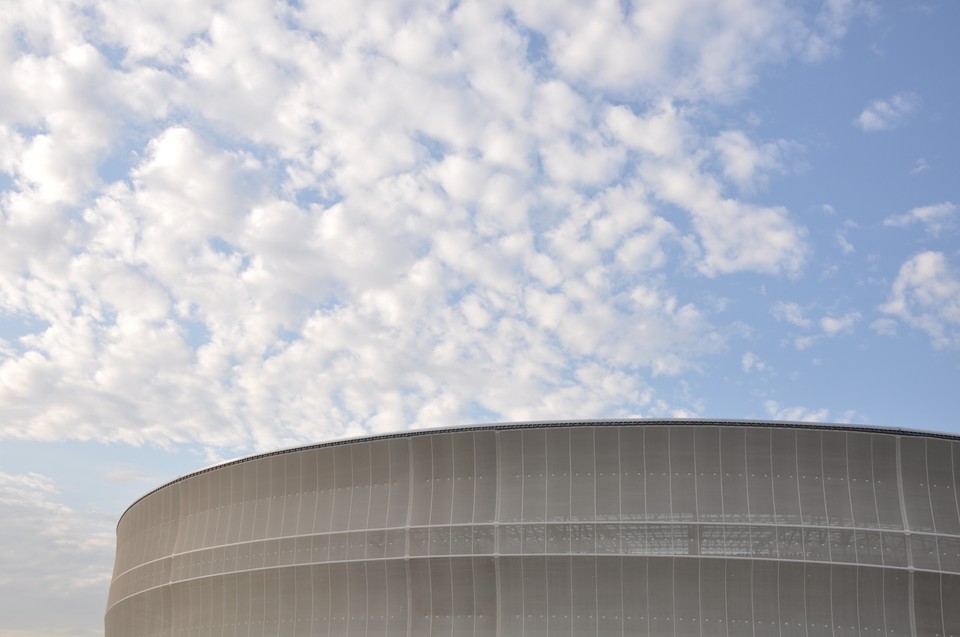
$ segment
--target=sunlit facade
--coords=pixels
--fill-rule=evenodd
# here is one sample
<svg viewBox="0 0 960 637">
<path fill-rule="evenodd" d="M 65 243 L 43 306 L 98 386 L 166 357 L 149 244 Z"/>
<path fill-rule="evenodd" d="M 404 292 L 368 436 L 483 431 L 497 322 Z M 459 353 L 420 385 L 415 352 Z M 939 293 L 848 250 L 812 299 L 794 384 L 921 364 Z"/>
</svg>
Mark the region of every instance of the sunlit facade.
<svg viewBox="0 0 960 637">
<path fill-rule="evenodd" d="M 105 622 L 107 637 L 159 636 L 480 635 L 860 636 L 960 635 L 960 438 L 907 431 L 762 422 L 723 422 L 686 420 L 531 423 L 413 432 L 317 445 L 243 459 L 183 477 L 147 494 L 128 509 L 118 525 L 117 556 Z"/>
</svg>

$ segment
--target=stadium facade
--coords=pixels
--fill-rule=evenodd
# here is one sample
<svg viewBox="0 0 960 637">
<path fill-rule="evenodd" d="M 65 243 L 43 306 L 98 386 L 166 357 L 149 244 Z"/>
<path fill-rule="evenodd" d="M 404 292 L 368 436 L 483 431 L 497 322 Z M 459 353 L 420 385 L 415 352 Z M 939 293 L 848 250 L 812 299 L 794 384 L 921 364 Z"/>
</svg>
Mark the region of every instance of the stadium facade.
<svg viewBox="0 0 960 637">
<path fill-rule="evenodd" d="M 116 561 L 105 621 L 107 636 L 509 635 L 790 636 L 960 636 L 960 438 L 912 431 L 786 423 L 693 421 L 684 420 L 529 423 L 414 432 L 329 443 L 256 456 L 209 468 L 168 483 L 135 502 L 119 520 Z"/>
</svg>

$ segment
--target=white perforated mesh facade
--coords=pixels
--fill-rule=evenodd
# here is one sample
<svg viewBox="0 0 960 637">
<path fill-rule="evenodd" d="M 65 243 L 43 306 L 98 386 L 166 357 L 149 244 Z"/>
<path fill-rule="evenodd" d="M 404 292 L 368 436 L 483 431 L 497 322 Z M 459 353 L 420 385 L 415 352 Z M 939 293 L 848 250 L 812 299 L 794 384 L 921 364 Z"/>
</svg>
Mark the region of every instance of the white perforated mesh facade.
<svg viewBox="0 0 960 637">
<path fill-rule="evenodd" d="M 427 635 L 616 635 L 895 636 L 960 635 L 960 440 L 908 432 L 763 423 L 639 422 L 537 423 L 413 433 L 302 448 L 246 459 L 187 476 L 147 495 L 127 510 L 118 527 L 117 557 L 106 618 L 106 636 Z"/>
</svg>

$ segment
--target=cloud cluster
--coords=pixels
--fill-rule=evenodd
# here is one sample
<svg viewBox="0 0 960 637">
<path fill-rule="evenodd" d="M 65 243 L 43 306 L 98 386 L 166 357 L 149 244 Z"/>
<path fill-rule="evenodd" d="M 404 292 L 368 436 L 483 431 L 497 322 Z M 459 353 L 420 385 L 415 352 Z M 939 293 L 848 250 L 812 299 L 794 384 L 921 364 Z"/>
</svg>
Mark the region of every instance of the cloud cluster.
<svg viewBox="0 0 960 637">
<path fill-rule="evenodd" d="M 13 474 L 0 471 L 0 519 L 4 519 L 3 538 L 0 548 L 0 608 L 3 616 L 3 629 L 16 634 L 18 627 L 30 635 L 29 630 L 41 626 L 50 634 L 83 634 L 77 626 L 68 624 L 82 616 L 90 626 L 99 624 L 103 588 L 110 578 L 109 562 L 113 548 L 112 523 L 107 517 L 80 513 L 61 504 L 58 486 L 48 477 L 37 473 Z M 61 617 L 49 613 L 50 604 L 71 606 Z"/>
<path fill-rule="evenodd" d="M 898 215 L 891 215 L 884 219 L 884 225 L 891 227 L 902 227 L 917 223 L 922 224 L 930 235 L 939 236 L 943 231 L 953 228 L 956 224 L 957 214 L 960 209 L 955 203 L 947 201 L 934 204 L 912 208 L 908 212 Z"/>
<path fill-rule="evenodd" d="M 733 127 L 709 134 L 700 120 L 712 105 L 738 99 L 767 64 L 826 49 L 841 36 L 848 11 L 837 5 L 809 15 L 778 2 L 667 0 L 637 4 L 459 2 L 228 3 L 198 2 L 179 12 L 157 2 L 19 2 L 0 26 L 0 60 L 10 71 L 0 83 L 0 237 L 0 313 L 18 327 L 0 338 L 0 438 L 81 438 L 165 445 L 189 442 L 230 449 L 263 448 L 317 438 L 472 420 L 641 414 L 695 408 L 655 397 L 650 379 L 700 368 L 705 357 L 724 348 L 729 333 L 690 292 L 667 283 L 673 274 L 695 283 L 742 272 L 795 276 L 808 258 L 806 232 L 786 207 L 750 201 L 770 173 L 782 172 L 790 141 L 756 139 Z"/>
<path fill-rule="evenodd" d="M 784 406 L 773 400 L 767 400 L 765 404 L 766 411 L 771 418 L 781 421 L 800 422 L 828 422 L 830 417 L 830 413 L 828 409 L 823 408 L 817 409 L 811 409 L 801 406 Z"/>
<path fill-rule="evenodd" d="M 741 365 L 742 369 L 745 373 L 749 373 L 753 371 L 768 373 L 773 373 L 773 371 L 769 364 L 765 363 L 759 356 L 752 352 L 748 351 L 741 356 Z"/>
<path fill-rule="evenodd" d="M 851 333 L 859 321 L 863 318 L 861 312 L 849 311 L 838 316 L 832 313 L 827 313 L 823 315 L 816 321 L 808 316 L 808 309 L 795 302 L 778 301 L 771 306 L 770 312 L 775 319 L 801 329 L 803 333 L 793 335 L 793 344 L 797 350 L 807 349 L 821 339 Z M 812 334 L 810 330 L 818 330 Z"/>
<path fill-rule="evenodd" d="M 926 251 L 913 256 L 902 265 L 892 285 L 888 299 L 881 307 L 882 311 L 915 328 L 921 329 L 929 335 L 934 346 L 938 348 L 960 348 L 960 276 L 942 252 Z M 889 333 L 893 326 L 882 324 L 878 327 L 882 332 Z"/>
<path fill-rule="evenodd" d="M 920 107 L 920 99 L 917 94 L 909 92 L 896 94 L 886 99 L 877 99 L 868 104 L 854 122 L 858 127 L 867 132 L 890 130 L 899 126 Z"/>
</svg>

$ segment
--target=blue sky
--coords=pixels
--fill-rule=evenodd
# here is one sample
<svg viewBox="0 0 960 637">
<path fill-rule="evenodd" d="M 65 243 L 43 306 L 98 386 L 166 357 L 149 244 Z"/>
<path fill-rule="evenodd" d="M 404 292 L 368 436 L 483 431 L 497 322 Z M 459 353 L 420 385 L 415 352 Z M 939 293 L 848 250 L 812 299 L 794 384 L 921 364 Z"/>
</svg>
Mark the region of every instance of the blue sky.
<svg viewBox="0 0 960 637">
<path fill-rule="evenodd" d="M 511 420 L 636 417 L 691 417 L 811 420 L 960 432 L 960 258 L 958 3 L 952 2 L 718 0 L 406 2 L 375 0 L 342 2 L 15 0 L 0 19 L 0 427 L 0 637 L 101 634 L 116 519 L 137 496 L 172 478 L 219 460 L 302 443 L 401 429 Z"/>
</svg>

